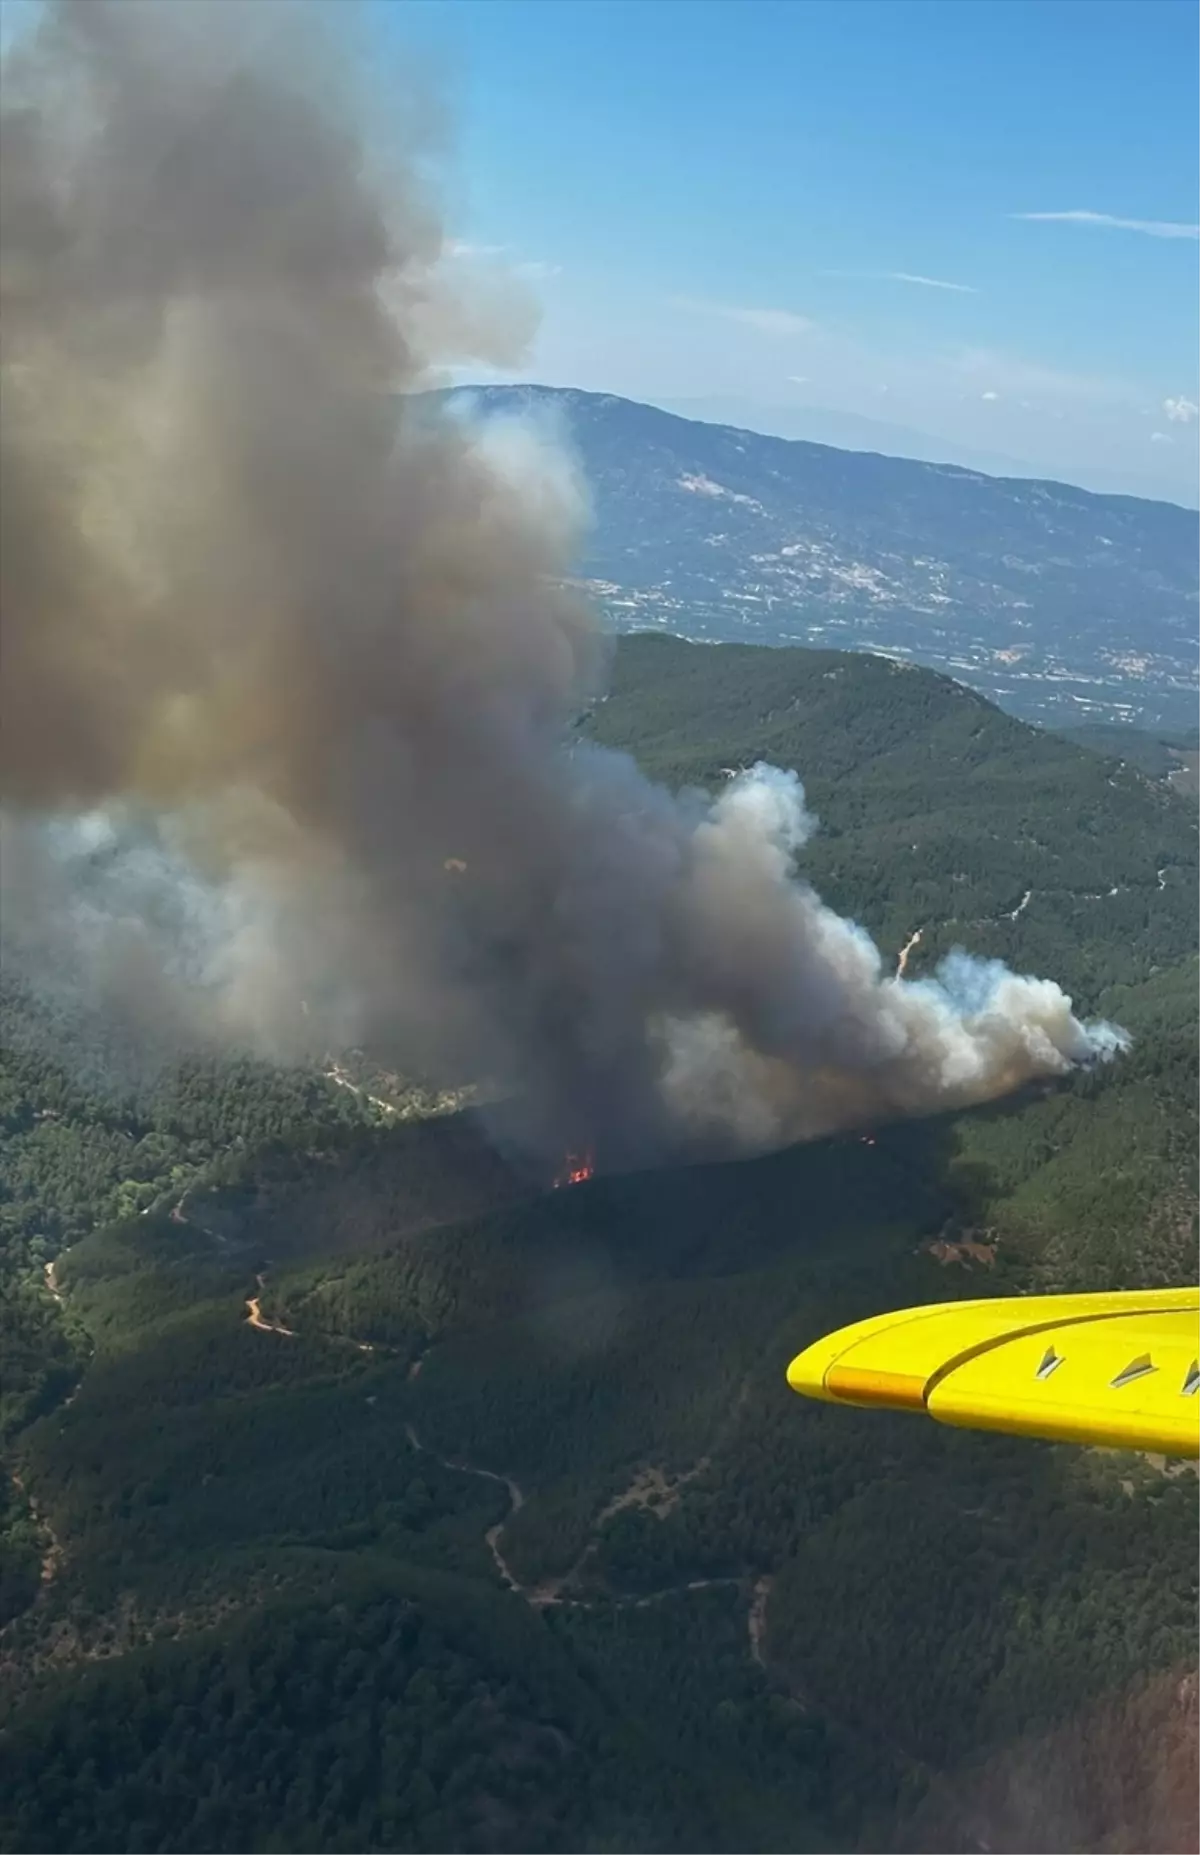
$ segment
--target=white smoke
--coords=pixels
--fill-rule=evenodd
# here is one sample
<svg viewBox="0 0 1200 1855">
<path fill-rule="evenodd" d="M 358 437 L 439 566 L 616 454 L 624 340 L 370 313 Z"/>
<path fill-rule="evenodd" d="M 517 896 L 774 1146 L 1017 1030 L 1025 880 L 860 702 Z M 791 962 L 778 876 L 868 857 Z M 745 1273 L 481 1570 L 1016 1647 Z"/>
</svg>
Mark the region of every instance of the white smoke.
<svg viewBox="0 0 1200 1855">
<path fill-rule="evenodd" d="M 363 1040 L 437 1084 L 494 1077 L 518 1105 L 523 1140 L 550 1154 L 589 1139 L 607 1163 L 627 1163 L 681 1145 L 744 1151 L 891 1116 L 969 1104 L 1115 1053 L 1121 1033 L 1079 1023 L 1060 988 L 957 955 L 926 981 L 889 979 L 869 936 L 825 907 L 796 869 L 814 825 L 794 775 L 759 766 L 710 799 L 654 787 L 628 759 L 576 739 L 573 722 L 600 685 L 608 644 L 568 579 L 586 499 L 575 472 L 537 431 L 487 428 L 418 398 L 442 367 L 514 339 L 513 301 L 487 292 L 451 311 L 469 266 L 447 265 L 425 182 L 434 153 L 404 72 L 388 142 L 406 157 L 381 192 L 371 177 L 383 168 L 348 79 L 330 82 L 344 12 L 283 5 L 151 6 L 139 0 L 60 0 L 6 63 L 0 134 L 2 424 L 0 745 L 5 961 L 36 985 L 70 987 L 166 1048 L 239 1042 L 284 1061 Z"/>
<path fill-rule="evenodd" d="M 997 960 L 980 960 L 956 949 L 929 978 L 906 980 L 886 974 L 880 952 L 864 929 L 833 912 L 794 872 L 794 858 L 817 829 L 796 777 L 759 764 L 728 785 L 697 834 L 703 854 L 689 899 L 689 925 L 707 942 L 713 920 L 728 916 L 730 894 L 754 895 L 757 876 L 767 907 L 746 910 L 746 927 L 723 983 L 736 993 L 739 974 L 772 972 L 769 1013 L 750 1040 L 744 1034 L 745 1008 L 667 1018 L 662 1029 L 669 1056 L 662 1083 L 675 1117 L 711 1139 L 733 1126 L 744 1146 L 765 1147 L 870 1121 L 971 1105 L 1007 1093 L 1035 1076 L 1052 1076 L 1111 1057 L 1129 1046 L 1126 1033 L 1106 1023 L 1080 1023 L 1069 998 L 1055 982 L 1015 975 Z"/>
</svg>

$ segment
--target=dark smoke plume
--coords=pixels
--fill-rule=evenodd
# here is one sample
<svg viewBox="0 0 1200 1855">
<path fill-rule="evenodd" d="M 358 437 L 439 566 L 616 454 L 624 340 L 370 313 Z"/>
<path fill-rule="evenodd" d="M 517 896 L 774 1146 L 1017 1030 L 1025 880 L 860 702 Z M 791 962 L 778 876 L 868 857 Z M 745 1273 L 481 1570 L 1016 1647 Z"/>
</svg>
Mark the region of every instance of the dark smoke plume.
<svg viewBox="0 0 1200 1855">
<path fill-rule="evenodd" d="M 564 585 L 584 506 L 567 465 L 526 430 L 473 431 L 413 400 L 437 370 L 519 337 L 523 306 L 491 284 L 481 297 L 455 287 L 465 267 L 444 244 L 428 182 L 438 127 L 409 84 L 388 113 L 332 55 L 352 10 L 128 0 L 59 0 L 7 58 L 0 129 L 2 453 L 0 750 L 6 955 L 15 969 L 133 1012 L 161 1041 L 247 1043 L 284 1061 L 363 1040 L 440 1083 L 487 1076 L 518 1104 L 528 1144 L 555 1152 L 586 1134 L 616 1164 L 677 1144 L 746 1151 L 880 1117 L 980 1101 L 1117 1048 L 1119 1033 L 1079 1024 L 1058 987 L 958 957 L 935 980 L 895 981 L 862 931 L 831 913 L 793 871 L 812 824 L 793 776 L 758 767 L 719 796 L 677 799 L 643 779 L 629 759 L 567 741 L 572 720 L 603 680 L 605 645 L 589 611 Z"/>
</svg>

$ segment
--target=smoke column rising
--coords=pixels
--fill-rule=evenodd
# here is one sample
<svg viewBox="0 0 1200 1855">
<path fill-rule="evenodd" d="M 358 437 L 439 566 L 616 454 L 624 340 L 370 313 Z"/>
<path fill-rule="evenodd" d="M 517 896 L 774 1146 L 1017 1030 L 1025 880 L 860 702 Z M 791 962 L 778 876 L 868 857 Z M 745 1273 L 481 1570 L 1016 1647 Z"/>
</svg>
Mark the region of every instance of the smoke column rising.
<svg viewBox="0 0 1200 1855">
<path fill-rule="evenodd" d="M 932 981 L 888 978 L 873 943 L 794 875 L 812 821 L 794 776 L 760 766 L 710 800 L 653 787 L 627 758 L 567 740 L 572 720 L 603 682 L 605 644 L 587 607 L 564 584 L 585 505 L 567 464 L 527 431 L 478 432 L 404 398 L 465 358 L 501 359 L 521 333 L 522 305 L 480 277 L 469 291 L 431 203 L 438 125 L 408 83 L 390 114 L 370 111 L 335 52 L 352 10 L 126 0 L 60 0 L 6 60 L 0 133 L 2 437 L 0 762 L 6 959 L 40 984 L 55 973 L 179 1047 L 222 1039 L 286 1060 L 364 1039 L 438 1082 L 494 1077 L 518 1106 L 523 1141 L 550 1155 L 586 1134 L 612 1164 L 675 1147 L 748 1151 L 878 1118 L 973 1103 L 1114 1052 L 1121 1033 L 1079 1023 L 1059 987 L 955 956 Z"/>
</svg>

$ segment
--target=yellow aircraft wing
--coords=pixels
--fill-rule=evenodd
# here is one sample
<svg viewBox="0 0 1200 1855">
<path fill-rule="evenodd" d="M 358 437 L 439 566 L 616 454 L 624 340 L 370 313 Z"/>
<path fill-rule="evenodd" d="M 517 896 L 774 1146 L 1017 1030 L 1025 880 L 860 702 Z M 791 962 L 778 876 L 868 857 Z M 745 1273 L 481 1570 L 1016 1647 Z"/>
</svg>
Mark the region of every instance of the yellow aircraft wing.
<svg viewBox="0 0 1200 1855">
<path fill-rule="evenodd" d="M 1182 1289 L 963 1301 L 913 1308 L 864 1320 L 818 1341 L 792 1361 L 787 1374 L 790 1387 L 803 1395 L 834 1403 L 922 1411 L 943 1423 L 1092 1445 L 1134 1449 L 1193 1459 L 1200 1455 L 1200 1290 Z"/>
</svg>

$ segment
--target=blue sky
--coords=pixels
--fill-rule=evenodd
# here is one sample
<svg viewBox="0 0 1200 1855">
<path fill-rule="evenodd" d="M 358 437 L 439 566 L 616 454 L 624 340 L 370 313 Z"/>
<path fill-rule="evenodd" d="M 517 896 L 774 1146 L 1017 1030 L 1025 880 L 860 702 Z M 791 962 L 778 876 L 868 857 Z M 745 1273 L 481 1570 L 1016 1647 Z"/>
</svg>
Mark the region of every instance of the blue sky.
<svg viewBox="0 0 1200 1855">
<path fill-rule="evenodd" d="M 610 391 L 775 430 L 1003 469 L 1009 464 L 1097 487 L 1199 501 L 1198 14 L 1191 0 L 366 0 L 369 44 L 432 68 L 455 125 L 454 152 L 443 179 L 449 231 L 466 266 L 509 270 L 538 302 L 541 322 L 509 376 Z M 36 0 L 3 0 L 0 42 L 36 11 Z M 462 377 L 495 377 L 474 363 Z"/>
<path fill-rule="evenodd" d="M 388 32 L 431 51 L 445 79 L 459 131 L 449 198 L 454 237 L 521 269 L 541 302 L 541 327 L 514 375 L 662 400 L 800 412 L 820 407 L 918 430 L 951 445 L 1016 459 L 1051 474 L 1195 500 L 1197 467 L 1197 19 L 1187 0 L 375 0 Z"/>
</svg>

